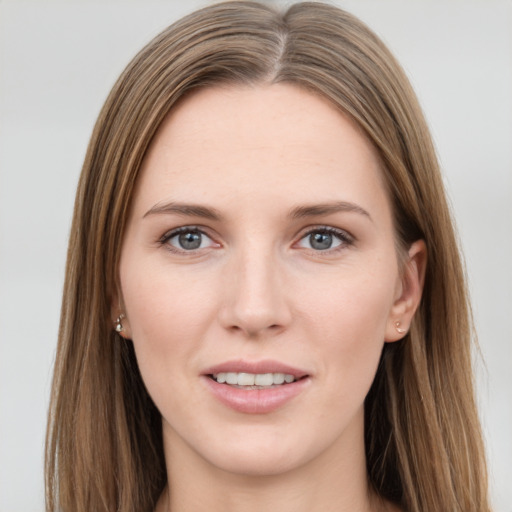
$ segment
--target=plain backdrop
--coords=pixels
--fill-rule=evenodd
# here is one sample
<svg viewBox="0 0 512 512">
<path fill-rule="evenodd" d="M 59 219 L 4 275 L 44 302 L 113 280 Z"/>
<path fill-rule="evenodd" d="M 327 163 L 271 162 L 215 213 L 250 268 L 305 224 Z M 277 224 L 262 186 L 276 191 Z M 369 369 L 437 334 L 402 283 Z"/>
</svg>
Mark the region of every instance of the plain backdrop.
<svg viewBox="0 0 512 512">
<path fill-rule="evenodd" d="M 90 132 L 100 108 L 116 77 L 140 47 L 176 18 L 208 2 L 204 1 L 169 1 L 2 0 L 0 10 L 0 512 L 43 512 L 43 444 L 52 364 L 55 352 L 66 251 L 75 189 Z M 464 251 L 484 363 L 478 362 L 478 397 L 489 456 L 492 494 L 496 512 L 512 512 L 512 242 L 512 2 L 492 0 L 349 0 L 334 2 L 364 19 L 395 52 L 411 79 L 431 125 Z"/>
</svg>

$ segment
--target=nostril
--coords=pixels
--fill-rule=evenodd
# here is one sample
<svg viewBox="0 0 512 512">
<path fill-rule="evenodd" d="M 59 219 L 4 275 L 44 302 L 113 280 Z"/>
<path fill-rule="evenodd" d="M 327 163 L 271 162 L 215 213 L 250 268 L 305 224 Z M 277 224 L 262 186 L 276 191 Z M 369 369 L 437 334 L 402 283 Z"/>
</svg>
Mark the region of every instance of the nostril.
<svg viewBox="0 0 512 512">
<path fill-rule="evenodd" d="M 242 334 L 247 337 L 256 339 L 261 337 L 265 337 L 265 333 L 268 334 L 275 335 L 282 331 L 284 327 L 278 324 L 274 324 L 264 327 L 252 325 L 237 325 L 235 324 L 228 327 L 228 331 L 232 332 L 234 334 Z"/>
</svg>

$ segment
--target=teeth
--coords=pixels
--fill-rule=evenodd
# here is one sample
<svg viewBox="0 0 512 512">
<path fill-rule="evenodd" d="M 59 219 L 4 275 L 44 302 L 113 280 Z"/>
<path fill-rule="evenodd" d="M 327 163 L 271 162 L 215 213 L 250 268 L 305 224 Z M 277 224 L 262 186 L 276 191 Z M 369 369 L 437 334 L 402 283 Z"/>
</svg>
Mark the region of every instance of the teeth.
<svg viewBox="0 0 512 512">
<path fill-rule="evenodd" d="M 255 384 L 255 376 L 254 374 L 246 373 L 240 373 L 238 374 L 237 383 L 238 385 L 251 386 Z"/>
<path fill-rule="evenodd" d="M 235 373 L 227 373 L 226 376 L 226 383 L 229 384 L 238 384 L 238 375 Z"/>
<path fill-rule="evenodd" d="M 283 384 L 285 381 L 285 374 L 281 373 L 277 373 L 273 374 L 273 383 L 277 385 Z M 290 375 L 289 377 L 291 377 L 293 382 L 293 376 Z"/>
<path fill-rule="evenodd" d="M 280 385 L 284 383 L 291 383 L 296 379 L 293 375 L 281 373 L 274 373 L 256 374 L 246 373 L 224 372 L 213 375 L 213 378 L 220 383 L 226 383 L 231 385 L 246 386 L 265 386 Z"/>
<path fill-rule="evenodd" d="M 256 374 L 255 377 L 255 385 L 262 386 L 269 386 L 273 385 L 273 374 L 269 373 L 270 374 Z"/>
</svg>

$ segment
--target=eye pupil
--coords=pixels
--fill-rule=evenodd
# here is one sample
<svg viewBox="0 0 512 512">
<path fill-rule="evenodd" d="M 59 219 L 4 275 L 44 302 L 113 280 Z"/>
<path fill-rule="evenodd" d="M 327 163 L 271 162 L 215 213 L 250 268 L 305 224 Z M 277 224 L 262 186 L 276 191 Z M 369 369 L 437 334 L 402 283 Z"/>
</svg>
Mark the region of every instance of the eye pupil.
<svg viewBox="0 0 512 512">
<path fill-rule="evenodd" d="M 332 234 L 328 233 L 317 232 L 310 235 L 310 243 L 312 248 L 318 250 L 325 250 L 331 247 L 333 242 L 333 238 Z"/>
<path fill-rule="evenodd" d="M 187 232 L 179 235 L 178 240 L 180 245 L 183 249 L 190 250 L 198 249 L 201 246 L 202 238 L 201 234 L 197 232 Z"/>
</svg>

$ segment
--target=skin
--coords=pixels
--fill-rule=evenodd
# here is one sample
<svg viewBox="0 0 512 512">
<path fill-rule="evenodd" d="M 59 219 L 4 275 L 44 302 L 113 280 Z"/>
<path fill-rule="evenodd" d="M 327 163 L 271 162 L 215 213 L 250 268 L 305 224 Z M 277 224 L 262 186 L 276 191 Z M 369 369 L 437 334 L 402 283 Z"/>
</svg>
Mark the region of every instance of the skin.
<svg viewBox="0 0 512 512">
<path fill-rule="evenodd" d="M 198 91 L 179 104 L 162 124 L 146 156 L 136 190 L 121 255 L 119 304 L 125 314 L 123 335 L 133 340 L 143 380 L 162 415 L 166 463 L 172 492 L 164 492 L 156 510 L 262 511 L 276 508 L 282 511 L 352 511 L 389 510 L 368 489 L 365 471 L 363 402 L 373 380 L 384 343 L 400 340 L 395 321 L 406 331 L 420 299 L 425 261 L 425 246 L 420 240 L 411 246 L 402 269 L 398 264 L 391 209 L 376 152 L 354 124 L 324 100 L 292 85 L 271 85 L 219 87 Z M 302 391 L 283 406 L 267 414 L 247 414 L 230 409 L 211 394 L 201 375 L 205 368 L 233 359 L 252 361 L 270 358 L 307 371 L 309 378 Z M 351 209 L 290 217 L 295 208 L 342 201 L 351 205 Z M 185 250 L 172 230 L 187 226 L 202 232 L 200 249 Z M 186 203 L 214 209 L 220 218 L 206 218 L 195 211 L 166 211 L 168 203 Z M 318 250 L 310 232 L 333 242 L 330 249 Z M 341 230 L 342 237 L 326 234 L 325 227 Z"/>
</svg>

